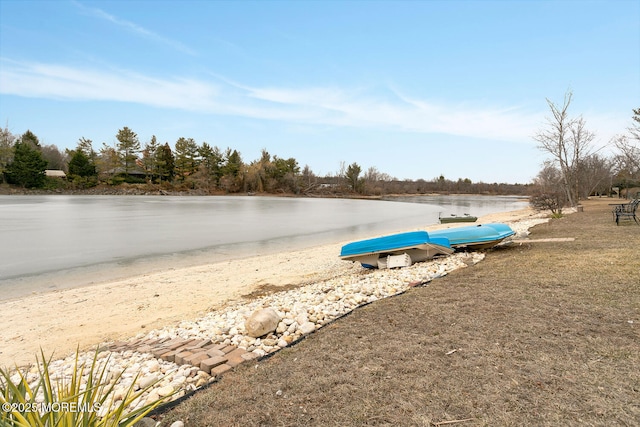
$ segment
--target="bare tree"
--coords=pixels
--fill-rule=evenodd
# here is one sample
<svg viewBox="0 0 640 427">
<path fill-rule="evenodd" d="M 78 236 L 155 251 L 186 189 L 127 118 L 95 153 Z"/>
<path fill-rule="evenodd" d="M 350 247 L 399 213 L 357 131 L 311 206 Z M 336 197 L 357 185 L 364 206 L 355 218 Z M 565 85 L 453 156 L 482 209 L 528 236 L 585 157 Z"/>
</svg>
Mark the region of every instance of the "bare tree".
<svg viewBox="0 0 640 427">
<path fill-rule="evenodd" d="M 640 143 L 640 108 L 636 109 L 633 109 L 633 114 L 632 118 L 633 122 L 631 127 L 627 128 L 630 133 L 632 137 L 636 142 Z"/>
<path fill-rule="evenodd" d="M 381 180 L 381 174 L 376 167 L 373 166 L 368 168 L 363 177 L 364 181 L 364 189 L 367 194 L 374 194 L 378 195 L 382 193 L 382 189 L 378 186 L 378 182 Z"/>
<path fill-rule="evenodd" d="M 5 128 L 0 130 L 0 183 L 4 182 L 4 172 L 7 166 L 12 162 L 14 153 L 14 143 L 17 137 L 10 132 L 7 125 Z"/>
<path fill-rule="evenodd" d="M 624 135 L 622 136 L 618 136 L 613 142 L 619 152 L 618 159 L 622 169 L 626 169 L 631 176 L 634 177 L 640 178 L 640 143 L 636 143 L 631 139 Z"/>
<path fill-rule="evenodd" d="M 574 197 L 572 205 L 576 204 L 581 197 L 588 197 L 591 189 L 585 194 L 581 193 L 581 188 L 584 188 L 584 181 L 589 181 L 588 171 L 585 169 L 588 164 L 587 159 L 593 156 L 592 151 L 592 143 L 595 138 L 595 134 L 586 129 L 586 121 L 581 117 L 574 119 L 570 129 L 569 142 L 569 152 L 571 160 L 570 164 L 572 176 L 571 182 L 572 186 L 571 193 Z"/>
<path fill-rule="evenodd" d="M 622 189 L 637 186 L 640 182 L 640 144 L 634 142 L 634 140 L 625 135 L 617 135 L 612 141 L 613 145 L 617 148 L 617 153 L 613 159 L 613 164 L 614 184 Z"/>
<path fill-rule="evenodd" d="M 546 161 L 534 180 L 534 184 L 539 187 L 544 191 L 557 188 L 562 181 L 561 171 L 550 161 Z"/>
<path fill-rule="evenodd" d="M 585 198 L 595 193 L 600 194 L 609 193 L 611 184 L 612 174 L 612 164 L 610 160 L 595 154 L 593 154 L 580 161 L 580 183 L 579 194 L 581 198 Z"/>
<path fill-rule="evenodd" d="M 534 138 L 539 144 L 540 149 L 549 153 L 558 166 L 561 173 L 563 191 L 566 193 L 568 203 L 572 206 L 576 205 L 579 197 L 580 179 L 580 162 L 590 154 L 591 144 L 595 137 L 593 133 L 587 130 L 585 120 L 580 116 L 576 118 L 570 118 L 568 111 L 573 95 L 571 91 L 566 91 L 563 104 L 559 106 L 548 99 L 546 100 L 553 116 L 547 119 L 547 126 L 536 134 Z"/>
<path fill-rule="evenodd" d="M 112 176 L 117 172 L 117 168 L 119 164 L 119 159 L 118 152 L 115 148 L 110 146 L 103 142 L 97 160 L 97 166 L 99 173 Z"/>
<path fill-rule="evenodd" d="M 67 154 L 59 150 L 57 146 L 53 144 L 49 145 L 42 146 L 40 150 L 43 157 L 48 163 L 47 165 L 47 169 L 64 170 L 66 171 L 69 158 Z"/>
<path fill-rule="evenodd" d="M 616 184 L 623 188 L 638 186 L 640 185 L 640 108 L 633 110 L 634 115 L 632 116 L 633 122 L 632 126 L 628 128 L 629 135 L 618 135 L 613 138 L 611 142 L 617 149 L 617 153 L 613 159 L 614 164 L 613 166 Z"/>
<path fill-rule="evenodd" d="M 562 210 L 567 201 L 567 195 L 561 185 L 563 180 L 561 171 L 552 162 L 546 161 L 542 169 L 534 180 L 535 187 L 530 198 L 530 204 L 534 209 L 541 210 L 550 210 L 553 215 L 562 215 Z"/>
</svg>

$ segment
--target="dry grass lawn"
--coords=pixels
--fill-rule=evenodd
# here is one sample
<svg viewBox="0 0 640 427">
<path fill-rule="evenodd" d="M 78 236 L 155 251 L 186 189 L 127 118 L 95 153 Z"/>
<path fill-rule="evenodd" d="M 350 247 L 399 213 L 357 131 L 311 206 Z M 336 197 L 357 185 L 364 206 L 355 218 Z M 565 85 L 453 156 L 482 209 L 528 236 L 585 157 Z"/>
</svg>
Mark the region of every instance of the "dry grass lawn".
<svg viewBox="0 0 640 427">
<path fill-rule="evenodd" d="M 160 416 L 163 426 L 182 419 L 186 426 L 339 426 L 386 425 L 431 426 L 447 425 L 474 426 L 585 426 L 640 425 L 640 227 L 631 221 L 615 226 L 610 210 L 611 198 L 585 201 L 584 211 L 534 227 L 530 239 L 574 237 L 576 241 L 526 243 L 488 251 L 485 261 L 394 297 L 365 306 L 268 359 L 243 365 L 222 377 L 220 381 Z"/>
</svg>

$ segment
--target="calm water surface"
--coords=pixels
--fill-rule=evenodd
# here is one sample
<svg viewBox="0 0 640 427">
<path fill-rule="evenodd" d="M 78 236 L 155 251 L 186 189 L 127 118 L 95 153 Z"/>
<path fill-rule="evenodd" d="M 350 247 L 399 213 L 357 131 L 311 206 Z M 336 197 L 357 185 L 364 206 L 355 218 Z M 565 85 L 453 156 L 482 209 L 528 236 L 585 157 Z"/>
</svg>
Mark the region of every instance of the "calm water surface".
<svg viewBox="0 0 640 427">
<path fill-rule="evenodd" d="M 0 196 L 0 299 L 14 298 L 34 292 L 89 284 L 93 282 L 114 279 L 171 267 L 181 267 L 352 240 L 437 223 L 439 212 L 444 215 L 468 213 L 479 216 L 490 213 L 520 209 L 528 204 L 515 197 L 455 196 L 415 196 L 389 201 L 263 197 L 127 196 L 53 196 Z"/>
</svg>

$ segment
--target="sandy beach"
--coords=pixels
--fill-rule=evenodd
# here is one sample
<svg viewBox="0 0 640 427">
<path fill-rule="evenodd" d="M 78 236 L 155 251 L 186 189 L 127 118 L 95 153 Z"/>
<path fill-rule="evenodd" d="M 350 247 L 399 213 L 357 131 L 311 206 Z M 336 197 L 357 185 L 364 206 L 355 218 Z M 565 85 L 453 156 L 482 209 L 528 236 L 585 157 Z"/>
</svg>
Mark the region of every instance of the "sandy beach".
<svg viewBox="0 0 640 427">
<path fill-rule="evenodd" d="M 178 269 L 169 268 L 161 272 L 83 287 L 31 295 L 27 297 L 0 302 L 0 311 L 3 315 L 3 327 L 0 331 L 0 366 L 8 367 L 15 365 L 21 366 L 35 361 L 35 357 L 42 349 L 45 355 L 61 359 L 78 349 L 90 349 L 103 342 L 126 338 L 200 316 L 211 309 L 244 298 L 261 289 L 275 289 L 312 283 L 351 272 L 359 266 L 338 259 L 340 248 L 346 241 L 333 244 L 296 251 L 228 261 L 207 265 Z M 525 219 L 536 214 L 531 209 L 489 215 L 479 219 L 478 223 L 511 222 Z M 427 230 L 448 227 L 452 225 L 435 225 L 424 228 Z"/>
</svg>

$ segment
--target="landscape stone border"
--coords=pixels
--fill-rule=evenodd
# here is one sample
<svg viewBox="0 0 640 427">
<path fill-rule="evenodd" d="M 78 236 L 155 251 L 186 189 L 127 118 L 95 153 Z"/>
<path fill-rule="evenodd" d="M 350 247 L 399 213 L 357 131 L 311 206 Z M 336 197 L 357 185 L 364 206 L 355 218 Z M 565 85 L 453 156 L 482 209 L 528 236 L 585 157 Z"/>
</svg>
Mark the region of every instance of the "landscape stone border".
<svg viewBox="0 0 640 427">
<path fill-rule="evenodd" d="M 219 344 L 213 343 L 209 340 L 175 338 L 173 339 L 166 338 L 162 339 L 138 339 L 131 341 L 121 341 L 110 343 L 101 349 L 114 352 L 134 351 L 140 353 L 149 353 L 157 358 L 180 365 L 188 364 L 197 367 L 202 371 L 212 376 L 220 375 L 247 360 L 256 359 L 259 355 L 233 345 Z"/>
</svg>

